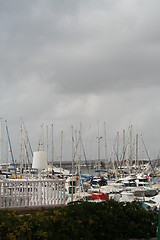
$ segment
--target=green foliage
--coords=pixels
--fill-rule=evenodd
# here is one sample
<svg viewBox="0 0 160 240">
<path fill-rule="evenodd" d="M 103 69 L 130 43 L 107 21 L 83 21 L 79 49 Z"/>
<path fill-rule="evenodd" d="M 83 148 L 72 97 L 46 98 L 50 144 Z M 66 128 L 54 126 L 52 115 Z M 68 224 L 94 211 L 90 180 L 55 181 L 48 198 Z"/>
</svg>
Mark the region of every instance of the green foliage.
<svg viewBox="0 0 160 240">
<path fill-rule="evenodd" d="M 95 203 L 89 203 L 85 202 L 81 203 L 77 203 L 61 208 L 56 208 L 48 210 L 41 209 L 41 210 L 27 214 L 23 214 L 19 212 L 14 212 L 7 210 L 0 211 L 0 239 L 6 240 L 11 239 L 24 239 L 28 240 L 53 239 L 57 240 L 60 239 L 75 239 L 73 240 L 84 239 L 91 240 L 98 239 L 118 239 L 141 238 L 149 239 L 156 236 L 158 221 L 158 214 L 150 210 L 146 210 L 135 202 L 131 203 L 119 203 L 112 200 L 107 202 Z"/>
</svg>

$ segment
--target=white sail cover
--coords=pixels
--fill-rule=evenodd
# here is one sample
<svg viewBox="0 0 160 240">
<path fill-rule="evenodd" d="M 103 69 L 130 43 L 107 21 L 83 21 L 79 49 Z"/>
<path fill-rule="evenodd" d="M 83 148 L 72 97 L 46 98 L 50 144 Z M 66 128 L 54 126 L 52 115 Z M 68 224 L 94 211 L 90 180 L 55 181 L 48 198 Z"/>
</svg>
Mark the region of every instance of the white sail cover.
<svg viewBox="0 0 160 240">
<path fill-rule="evenodd" d="M 38 152 L 34 152 L 33 157 L 33 161 L 32 168 L 38 169 L 39 170 L 46 169 L 47 167 L 47 153 L 44 151 L 36 151 Z"/>
</svg>

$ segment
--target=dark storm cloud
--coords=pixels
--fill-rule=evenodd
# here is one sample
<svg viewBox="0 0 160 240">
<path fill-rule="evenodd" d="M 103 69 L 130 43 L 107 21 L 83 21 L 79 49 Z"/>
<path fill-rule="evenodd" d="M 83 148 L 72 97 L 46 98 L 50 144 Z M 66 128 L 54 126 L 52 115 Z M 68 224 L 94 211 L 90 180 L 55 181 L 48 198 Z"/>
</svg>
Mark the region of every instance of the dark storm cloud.
<svg viewBox="0 0 160 240">
<path fill-rule="evenodd" d="M 1 71 L 4 76 L 5 81 L 22 81 L 23 75 L 30 75 L 30 71 L 42 76 L 46 71 L 51 77 L 48 79 L 56 84 L 56 90 L 65 93 L 69 92 L 82 93 L 102 91 L 109 89 L 113 90 L 118 88 L 122 89 L 138 85 L 157 83 L 160 72 L 158 65 L 160 59 L 159 54 L 159 44 L 158 23 L 160 18 L 158 8 L 160 5 L 157 1 L 150 2 L 126 1 L 94 1 L 36 1 L 31 2 L 16 1 L 12 2 L 8 1 L 1 1 L 1 67 Z M 52 72 L 56 73 L 52 77 Z"/>
<path fill-rule="evenodd" d="M 160 3 L 146 4 L 131 4 L 132 8 L 127 8 L 132 1 L 121 1 L 117 4 L 120 8 L 120 3 L 127 3 L 122 5 L 126 7 L 122 11 L 122 8 L 118 9 L 115 7 L 111 15 L 106 9 L 102 9 L 99 13 L 99 18 L 94 19 L 91 11 L 90 16 L 86 18 L 86 28 L 93 30 L 91 26 L 87 23 L 93 24 L 95 34 L 93 39 L 91 38 L 80 46 L 80 49 L 70 48 L 70 56 L 68 51 L 66 64 L 62 67 L 63 71 L 58 70 L 57 75 L 58 82 L 57 85 L 65 92 L 94 92 L 106 90 L 112 90 L 117 89 L 122 90 L 137 86 L 142 87 L 147 87 L 154 84 L 159 85 L 159 80 L 160 70 L 159 65 L 160 57 L 159 53 L 160 49 L 159 34 L 159 15 L 157 5 L 160 7 Z M 72 62 L 73 58 L 76 61 Z M 66 79 L 66 85 L 65 83 L 64 79 Z M 87 20 L 91 17 L 90 21 Z"/>
</svg>

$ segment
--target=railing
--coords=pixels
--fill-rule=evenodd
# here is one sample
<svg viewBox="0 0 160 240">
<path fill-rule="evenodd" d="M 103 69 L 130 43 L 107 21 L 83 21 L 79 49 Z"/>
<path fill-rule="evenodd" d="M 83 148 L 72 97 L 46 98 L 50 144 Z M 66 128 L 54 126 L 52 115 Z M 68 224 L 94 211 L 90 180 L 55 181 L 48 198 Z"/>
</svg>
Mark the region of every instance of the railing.
<svg viewBox="0 0 160 240">
<path fill-rule="evenodd" d="M 17 179 L 11 180 L 4 180 L 0 181 L 0 209 L 7 208 L 15 208 L 32 207 L 53 206 L 60 205 L 64 205 L 65 203 L 65 180 L 61 179 L 57 180 L 50 179 L 36 180 L 25 179 L 21 180 Z"/>
</svg>

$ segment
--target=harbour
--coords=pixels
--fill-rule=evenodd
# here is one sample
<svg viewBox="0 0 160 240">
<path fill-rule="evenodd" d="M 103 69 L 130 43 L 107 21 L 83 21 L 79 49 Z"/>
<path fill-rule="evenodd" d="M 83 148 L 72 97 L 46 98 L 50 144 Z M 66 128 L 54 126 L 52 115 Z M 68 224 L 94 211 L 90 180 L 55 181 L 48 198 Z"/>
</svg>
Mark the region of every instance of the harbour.
<svg viewBox="0 0 160 240">
<path fill-rule="evenodd" d="M 13 165 L 9 172 L 4 168 L 10 165 L 3 164 L 1 167 L 0 193 L 1 203 L 0 208 L 12 208 L 37 207 L 48 207 L 68 204 L 74 201 L 102 201 L 112 199 L 116 201 L 132 202 L 133 201 L 142 202 L 147 207 L 159 209 L 160 201 L 160 182 L 159 177 L 151 175 L 149 164 L 144 166 L 146 170 L 137 174 L 135 169 L 128 175 L 123 168 L 119 169 L 119 177 L 114 173 L 113 169 L 97 169 L 90 167 L 88 172 L 84 162 L 81 165 L 80 175 L 76 170 L 76 164 L 73 168 L 71 162 L 61 164 L 61 169 L 57 162 L 54 167 L 47 164 L 47 152 L 39 151 L 34 153 L 36 157 L 33 160 L 33 166 L 27 166 L 28 170 L 24 171 L 21 177 L 15 177 Z M 93 161 L 91 166 L 95 166 Z M 72 167 L 75 171 L 72 173 Z M 16 169 L 18 169 L 18 165 L 17 163 Z M 106 195 L 106 199 L 102 196 Z"/>
<path fill-rule="evenodd" d="M 0 239 L 69 240 L 110 240 L 151 239 L 156 237 L 160 240 L 160 135 L 159 131 L 160 115 L 160 66 L 160 36 L 159 32 L 160 16 L 160 1 L 140 0 L 135 0 L 69 1 L 35 0 L 37 1 L 7 0 L 0 0 L 0 151 Z"/>
<path fill-rule="evenodd" d="M 101 206 L 102 209 L 108 206 L 112 208 L 112 204 L 120 204 L 116 207 L 122 206 L 132 208 L 132 206 L 139 211 L 145 211 L 156 216 L 160 210 L 160 181 L 159 177 L 160 171 L 160 162 L 159 158 L 151 160 L 147 150 L 141 138 L 136 135 L 136 144 L 133 144 L 134 135 L 132 135 L 133 127 L 130 127 L 128 136 L 123 130 L 123 138 L 122 145 L 119 139 L 119 133 L 117 132 L 116 140 L 113 146 L 110 158 L 102 158 L 101 153 L 102 147 L 99 136 L 97 142 L 97 147 L 93 150 L 98 153 L 97 158 L 91 159 L 91 153 L 88 154 L 83 143 L 80 123 L 79 135 L 72 127 L 71 150 L 70 161 L 63 161 L 63 140 L 64 134 L 61 130 L 60 145 L 59 147 L 60 151 L 59 157 L 55 161 L 55 144 L 53 144 L 53 134 L 50 144 L 47 137 L 49 132 L 45 132 L 47 141 L 44 140 L 45 136 L 44 127 L 41 127 L 42 136 L 39 142 L 37 151 L 33 151 L 29 138 L 23 123 L 20 124 L 20 154 L 19 161 L 15 160 L 9 129 L 6 121 L 5 130 L 7 134 L 7 155 L 7 162 L 3 161 L 0 165 L 0 210 L 3 211 L 17 212 L 23 216 L 34 213 L 39 214 L 39 211 L 52 211 L 48 214 L 58 211 L 66 211 L 63 209 L 77 206 L 82 207 L 88 204 L 87 208 L 95 206 L 95 212 Z M 123 236 L 137 236 L 132 233 L 131 235 L 125 232 Z M 156 221 L 152 220 L 152 224 L 156 225 Z M 143 144 L 140 149 L 140 139 Z M 157 230 L 150 236 L 155 236 Z M 129 138 L 129 141 L 125 142 L 125 138 Z M 1 155 L 1 159 L 5 159 L 4 155 Z M 99 218 L 103 216 L 103 213 L 99 214 Z M 145 232 L 149 230 L 145 230 L 142 236 L 145 236 Z M 1 145 L 1 153 L 4 152 Z M 143 151 L 143 159 L 140 151 Z M 106 218 L 103 224 L 106 225 Z M 104 148 L 106 151 L 106 146 L 104 143 Z M 88 217 L 91 218 L 92 214 Z"/>
</svg>

